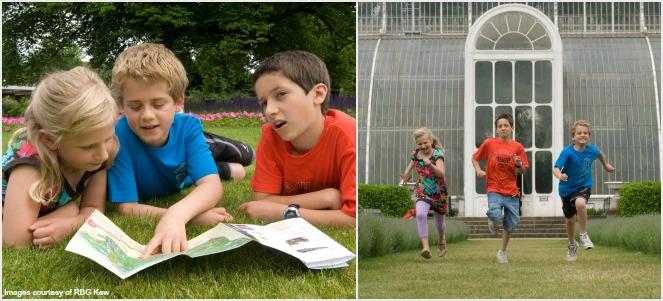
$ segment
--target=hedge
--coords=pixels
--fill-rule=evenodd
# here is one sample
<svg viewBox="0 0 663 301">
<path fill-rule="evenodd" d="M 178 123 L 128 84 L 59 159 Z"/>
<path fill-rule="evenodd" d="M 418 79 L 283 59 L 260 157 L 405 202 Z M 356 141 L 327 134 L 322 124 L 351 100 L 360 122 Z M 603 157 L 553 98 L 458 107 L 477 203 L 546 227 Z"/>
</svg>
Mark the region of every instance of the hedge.
<svg viewBox="0 0 663 301">
<path fill-rule="evenodd" d="M 401 186 L 391 185 L 377 185 L 359 184 L 358 190 L 359 208 L 370 208 L 379 209 L 385 215 L 395 217 L 401 217 L 407 213 L 407 211 L 413 208 L 413 203 L 411 199 L 411 192 L 409 188 Z"/>
<path fill-rule="evenodd" d="M 624 184 L 619 191 L 620 198 L 618 206 L 619 215 L 625 217 L 629 217 L 637 215 L 652 213 L 660 213 L 661 207 L 661 182 L 646 181 L 644 182 L 632 182 Z"/>
</svg>

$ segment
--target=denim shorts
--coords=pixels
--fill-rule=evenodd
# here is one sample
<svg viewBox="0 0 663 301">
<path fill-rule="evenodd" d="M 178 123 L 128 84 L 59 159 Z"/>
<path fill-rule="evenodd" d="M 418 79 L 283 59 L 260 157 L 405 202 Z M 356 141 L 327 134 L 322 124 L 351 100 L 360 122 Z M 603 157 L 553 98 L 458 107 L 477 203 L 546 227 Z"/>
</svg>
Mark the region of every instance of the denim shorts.
<svg viewBox="0 0 663 301">
<path fill-rule="evenodd" d="M 491 221 L 503 221 L 503 229 L 510 233 L 514 232 L 520 220 L 519 209 L 519 198 L 516 196 L 504 196 L 496 192 L 488 192 L 488 210 L 486 214 Z"/>
</svg>

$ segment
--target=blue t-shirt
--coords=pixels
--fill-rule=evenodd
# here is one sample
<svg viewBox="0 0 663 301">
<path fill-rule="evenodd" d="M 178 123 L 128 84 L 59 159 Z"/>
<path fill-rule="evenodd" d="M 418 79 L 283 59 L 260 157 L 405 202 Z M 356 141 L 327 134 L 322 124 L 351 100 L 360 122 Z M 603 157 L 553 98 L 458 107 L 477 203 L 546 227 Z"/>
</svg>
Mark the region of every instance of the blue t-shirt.
<svg viewBox="0 0 663 301">
<path fill-rule="evenodd" d="M 120 142 L 120 149 L 112 167 L 108 170 L 108 182 L 109 202 L 134 202 L 172 194 L 208 175 L 219 173 L 203 134 L 203 129 L 200 121 L 197 117 L 186 114 L 175 114 L 173 122 L 169 131 L 169 137 L 167 142 L 162 148 L 154 148 L 147 145 L 131 130 L 125 116 L 121 117 L 115 127 L 116 134 Z"/>
<path fill-rule="evenodd" d="M 568 181 L 559 181 L 559 192 L 560 196 L 565 197 L 569 196 L 575 192 L 581 187 L 592 187 L 592 171 L 591 173 L 592 164 L 600 154 L 600 150 L 595 146 L 587 145 L 584 151 L 580 152 L 575 150 L 572 144 L 564 148 L 561 153 L 554 166 L 560 169 L 562 173 L 568 175 Z"/>
</svg>

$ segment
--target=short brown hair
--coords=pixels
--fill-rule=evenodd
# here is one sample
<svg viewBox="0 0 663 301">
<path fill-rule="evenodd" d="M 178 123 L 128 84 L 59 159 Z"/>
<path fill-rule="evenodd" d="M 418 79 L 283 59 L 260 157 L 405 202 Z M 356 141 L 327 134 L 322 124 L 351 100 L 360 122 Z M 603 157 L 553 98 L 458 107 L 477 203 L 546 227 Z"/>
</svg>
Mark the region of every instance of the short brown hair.
<svg viewBox="0 0 663 301">
<path fill-rule="evenodd" d="M 257 80 L 263 75 L 267 73 L 272 73 L 281 72 L 284 76 L 292 81 L 302 88 L 305 92 L 309 92 L 316 85 L 320 83 L 326 85 L 328 89 L 331 89 L 330 84 L 330 77 L 325 64 L 317 55 L 304 51 L 286 51 L 277 53 L 261 62 L 253 75 L 253 83 L 254 87 Z M 322 113 L 325 114 L 327 110 L 330 97 L 330 93 L 328 92 L 321 106 Z"/>
<path fill-rule="evenodd" d="M 143 80 L 150 83 L 161 82 L 165 82 L 170 96 L 176 101 L 185 91 L 189 83 L 185 69 L 180 61 L 171 50 L 160 44 L 144 43 L 146 44 L 134 45 L 124 50 L 118 57 L 112 70 L 112 91 L 113 95 L 118 101 L 121 106 L 123 104 L 122 91 L 123 85 L 126 79 L 130 78 Z"/>
<path fill-rule="evenodd" d="M 591 136 L 592 127 L 589 121 L 585 120 L 576 120 L 570 127 L 570 136 L 572 139 L 576 131 L 576 127 L 578 126 L 582 126 L 587 127 L 589 136 L 591 137 Z"/>
<path fill-rule="evenodd" d="M 514 120 L 511 113 L 504 113 L 497 116 L 497 117 L 494 122 L 496 128 L 497 126 L 498 120 L 502 119 L 506 119 L 512 128 L 514 127 Z"/>
</svg>

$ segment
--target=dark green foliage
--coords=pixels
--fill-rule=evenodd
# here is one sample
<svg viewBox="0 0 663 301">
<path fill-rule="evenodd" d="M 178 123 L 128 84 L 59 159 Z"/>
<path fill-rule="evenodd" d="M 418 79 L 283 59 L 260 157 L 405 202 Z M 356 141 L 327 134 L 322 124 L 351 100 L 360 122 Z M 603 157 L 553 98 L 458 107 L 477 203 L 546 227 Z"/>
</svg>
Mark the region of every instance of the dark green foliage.
<svg viewBox="0 0 663 301">
<path fill-rule="evenodd" d="M 641 214 L 654 213 L 660 213 L 661 209 L 661 181 L 646 181 L 644 182 L 632 182 L 624 184 L 619 190 L 620 198 L 618 208 L 619 206 L 619 215 L 625 217 L 629 217 Z"/>
<path fill-rule="evenodd" d="M 30 102 L 31 100 L 24 97 L 17 100 L 13 98 L 9 97 L 4 97 L 2 100 L 2 117 L 16 117 L 23 116 L 25 110 Z"/>
<path fill-rule="evenodd" d="M 597 215 L 603 215 L 605 214 L 605 210 L 603 209 L 599 209 L 589 208 L 591 209 L 587 209 L 587 214 L 588 216 Z"/>
<path fill-rule="evenodd" d="M 411 198 L 410 199 L 411 192 L 407 187 L 392 185 L 376 185 L 360 184 L 358 187 L 358 192 L 359 208 L 370 208 L 379 209 L 385 215 L 395 217 L 401 217 L 406 214 L 407 211 L 413 208 L 413 204 Z"/>
<path fill-rule="evenodd" d="M 455 208 L 450 208 L 448 211 L 447 216 L 452 217 L 454 217 L 458 215 L 459 211 L 459 209 Z"/>
</svg>

